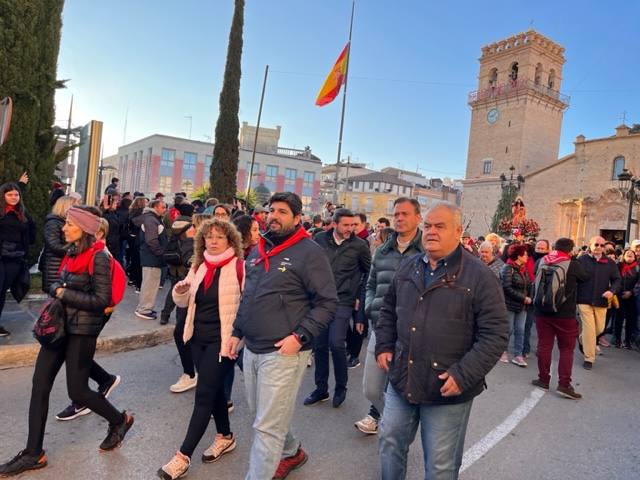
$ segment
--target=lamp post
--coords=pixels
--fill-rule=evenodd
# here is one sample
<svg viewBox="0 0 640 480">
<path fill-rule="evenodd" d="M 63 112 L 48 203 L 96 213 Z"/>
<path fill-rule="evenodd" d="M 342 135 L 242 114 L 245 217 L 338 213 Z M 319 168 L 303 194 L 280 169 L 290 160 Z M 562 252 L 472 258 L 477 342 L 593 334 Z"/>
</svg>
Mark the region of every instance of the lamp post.
<svg viewBox="0 0 640 480">
<path fill-rule="evenodd" d="M 630 232 L 631 224 L 637 224 L 638 220 L 633 220 L 632 216 L 633 212 L 633 206 L 636 200 L 636 189 L 640 190 L 640 179 L 635 177 L 625 168 L 624 168 L 618 176 L 619 187 L 623 194 L 629 200 L 625 239 L 624 240 L 626 246 L 630 241 Z"/>
<path fill-rule="evenodd" d="M 524 177 L 520 174 L 514 177 L 516 168 L 512 165 L 509 169 L 510 173 L 510 177 L 507 179 L 506 175 L 503 172 L 500 176 L 501 187 L 503 190 L 508 189 L 509 199 L 510 203 L 513 203 L 515 194 L 520 189 L 522 185 L 525 181 Z"/>
</svg>

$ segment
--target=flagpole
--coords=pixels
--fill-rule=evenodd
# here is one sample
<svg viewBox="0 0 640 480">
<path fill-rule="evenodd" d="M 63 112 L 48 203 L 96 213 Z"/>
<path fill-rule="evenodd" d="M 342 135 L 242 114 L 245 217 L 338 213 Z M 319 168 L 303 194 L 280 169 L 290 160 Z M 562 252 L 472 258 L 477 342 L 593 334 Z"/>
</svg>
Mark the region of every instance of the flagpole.
<svg viewBox="0 0 640 480">
<path fill-rule="evenodd" d="M 248 206 L 249 199 L 249 195 L 251 188 L 251 182 L 252 178 L 256 152 L 259 131 L 264 98 L 269 66 L 267 64 L 265 67 L 265 71 L 260 102 L 255 135 L 251 161 L 250 166 L 245 198 Z"/>
<path fill-rule="evenodd" d="M 342 144 L 344 121 L 346 102 L 349 69 L 353 22 L 355 5 L 355 0 L 353 0 L 352 5 L 349 34 L 349 44 L 346 63 L 343 96 L 338 145 L 337 155 L 334 196 L 334 203 L 337 203 L 338 199 L 338 187 L 340 163 Z"/>
</svg>

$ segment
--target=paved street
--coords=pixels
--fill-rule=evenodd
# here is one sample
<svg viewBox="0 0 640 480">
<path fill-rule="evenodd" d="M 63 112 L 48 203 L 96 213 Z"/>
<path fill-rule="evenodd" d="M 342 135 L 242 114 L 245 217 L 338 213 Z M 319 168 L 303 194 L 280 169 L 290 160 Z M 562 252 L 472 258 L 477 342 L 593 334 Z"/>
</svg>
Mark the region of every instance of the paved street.
<svg viewBox="0 0 640 480">
<path fill-rule="evenodd" d="M 606 348 L 592 372 L 576 369 L 573 383 L 586 397 L 578 402 L 563 399 L 552 393 L 543 394 L 528 384 L 535 375 L 535 368 L 521 369 L 513 365 L 498 364 L 487 380 L 489 388 L 474 404 L 465 450 L 484 453 L 488 445 L 507 432 L 506 436 L 462 473 L 461 479 L 586 479 L 599 478 L 628 480 L 640 478 L 640 440 L 637 408 L 640 353 Z M 123 381 L 112 397 L 114 404 L 135 413 L 136 422 L 123 447 L 114 453 L 99 454 L 97 447 L 107 431 L 105 422 L 94 414 L 67 423 L 57 422 L 52 416 L 67 404 L 63 372 L 59 377 L 52 394 L 50 417 L 45 441 L 50 467 L 40 472 L 21 476 L 40 480 L 93 478 L 144 479 L 154 478 L 155 472 L 178 448 L 185 432 L 192 405 L 193 391 L 178 395 L 169 393 L 168 386 L 176 380 L 180 372 L 173 344 L 103 356 L 98 359 L 107 369 L 123 376 Z M 313 389 L 312 368 L 307 373 L 299 396 L 294 425 L 310 457 L 303 469 L 290 475 L 290 479 L 377 479 L 376 438 L 362 436 L 351 424 L 366 412 L 367 405 L 360 390 L 362 371 L 361 367 L 350 371 L 350 391 L 345 404 L 336 411 L 329 402 L 313 407 L 302 407 L 302 398 Z M 0 460 L 5 461 L 25 445 L 27 426 L 27 413 L 32 367 L 0 371 L 2 441 L 0 445 Z M 246 471 L 251 430 L 242 388 L 242 375 L 237 371 L 233 395 L 236 408 L 231 417 L 232 428 L 238 438 L 238 449 L 215 464 L 203 465 L 198 458 L 213 438 L 213 421 L 205 438 L 196 451 L 189 479 L 241 479 Z M 411 449 L 409 479 L 421 478 L 422 460 L 419 442 Z M 517 424 L 527 406 L 533 410 Z"/>
</svg>

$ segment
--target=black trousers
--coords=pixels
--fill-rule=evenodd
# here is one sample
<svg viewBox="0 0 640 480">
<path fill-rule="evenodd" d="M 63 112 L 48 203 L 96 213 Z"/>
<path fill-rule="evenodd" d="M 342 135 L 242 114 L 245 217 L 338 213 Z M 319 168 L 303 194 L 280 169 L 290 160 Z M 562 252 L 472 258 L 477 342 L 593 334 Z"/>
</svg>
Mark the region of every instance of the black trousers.
<svg viewBox="0 0 640 480">
<path fill-rule="evenodd" d="M 630 343 L 633 337 L 637 319 L 636 299 L 633 295 L 630 299 L 620 299 L 620 308 L 616 311 L 615 326 L 615 335 L 617 343 L 622 343 L 622 335 L 623 325 L 624 323 L 625 337 L 625 343 Z"/>
<path fill-rule="evenodd" d="M 22 267 L 22 259 L 17 260 L 5 259 L 0 259 L 0 264 L 0 319 L 5 303 L 7 291 L 14 282 Z"/>
<path fill-rule="evenodd" d="M 187 308 L 176 307 L 176 325 L 174 331 L 174 341 L 177 348 L 184 373 L 188 375 L 192 378 L 195 376 L 195 371 L 193 357 L 192 355 L 191 342 L 185 344 L 183 340 L 183 336 L 187 313 Z"/>
<path fill-rule="evenodd" d="M 194 407 L 186 436 L 179 451 L 190 458 L 207 428 L 211 417 L 213 414 L 217 432 L 223 435 L 231 434 L 226 398 L 224 392 L 224 380 L 229 370 L 233 368 L 233 361 L 225 357 L 220 360 L 219 354 L 220 346 L 217 342 L 213 344 L 204 344 L 192 343 L 192 352 L 194 361 L 199 374 L 196 390 Z"/>
<path fill-rule="evenodd" d="M 64 344 L 58 349 L 41 348 L 36 361 L 29 410 L 29 432 L 26 450 L 29 454 L 39 454 L 42 450 L 46 422 L 48 413 L 50 393 L 55 379 L 64 362 L 66 365 L 67 387 L 69 397 L 74 403 L 85 406 L 104 418 L 113 426 L 124 422 L 124 415 L 99 393 L 90 389 L 88 383 L 93 357 L 95 352 L 97 336 L 69 335 Z"/>
</svg>

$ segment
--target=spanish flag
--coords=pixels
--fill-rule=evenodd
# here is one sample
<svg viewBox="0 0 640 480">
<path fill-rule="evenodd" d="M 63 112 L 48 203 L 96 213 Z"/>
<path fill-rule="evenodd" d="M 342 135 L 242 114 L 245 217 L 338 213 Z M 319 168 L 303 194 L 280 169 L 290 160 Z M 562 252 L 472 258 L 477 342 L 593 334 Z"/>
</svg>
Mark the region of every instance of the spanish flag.
<svg viewBox="0 0 640 480">
<path fill-rule="evenodd" d="M 338 95 L 341 87 L 346 79 L 348 59 L 350 43 L 347 43 L 341 53 L 327 77 L 317 97 L 315 104 L 318 106 L 323 106 L 332 102 Z"/>
</svg>

